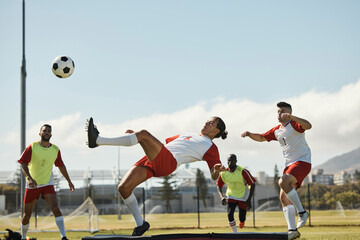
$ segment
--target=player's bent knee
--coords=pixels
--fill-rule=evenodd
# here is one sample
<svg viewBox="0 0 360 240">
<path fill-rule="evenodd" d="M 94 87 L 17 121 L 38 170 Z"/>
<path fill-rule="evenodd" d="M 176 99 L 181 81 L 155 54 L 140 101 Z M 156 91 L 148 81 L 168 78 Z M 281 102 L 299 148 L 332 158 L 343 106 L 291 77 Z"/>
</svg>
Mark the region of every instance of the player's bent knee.
<svg viewBox="0 0 360 240">
<path fill-rule="evenodd" d="M 128 187 L 126 183 L 120 183 L 118 186 L 118 190 L 123 199 L 125 199 L 129 197 L 131 195 L 132 189 L 130 189 L 129 185 Z"/>
</svg>

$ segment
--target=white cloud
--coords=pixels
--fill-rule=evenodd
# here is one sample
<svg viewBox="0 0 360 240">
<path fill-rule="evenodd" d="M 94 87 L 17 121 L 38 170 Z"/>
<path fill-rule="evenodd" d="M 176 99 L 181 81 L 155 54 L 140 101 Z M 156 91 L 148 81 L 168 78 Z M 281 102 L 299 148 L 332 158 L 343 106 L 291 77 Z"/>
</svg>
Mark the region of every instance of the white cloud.
<svg viewBox="0 0 360 240">
<path fill-rule="evenodd" d="M 113 125 L 107 124 L 104 119 L 95 119 L 95 123 L 103 136 L 114 137 L 121 135 L 129 128 L 135 130 L 147 129 L 156 137 L 163 142 L 165 138 L 184 132 L 199 132 L 206 120 L 215 115 L 219 116 L 225 121 L 229 134 L 227 140 L 215 139 L 214 142 L 218 145 L 223 163 L 226 164 L 226 158 L 228 154 L 233 153 L 237 154 L 240 164 L 247 167 L 252 171 L 266 171 L 269 175 L 273 174 L 274 165 L 277 164 L 281 170 L 284 162 L 279 144 L 275 142 L 255 142 L 248 138 L 240 138 L 241 133 L 247 130 L 262 133 L 277 125 L 276 110 L 276 102 L 266 103 L 258 103 L 243 99 L 219 99 L 209 102 L 202 102 L 188 108 L 171 113 L 157 114 Z M 312 159 L 314 166 L 318 165 L 333 157 L 355 149 L 360 146 L 360 80 L 355 83 L 345 86 L 335 93 L 318 92 L 314 90 L 292 98 L 278 100 L 290 102 L 293 107 L 293 114 L 306 119 L 312 123 L 313 128 L 306 132 L 306 137 L 312 152 Z M 99 169 L 111 168 L 117 166 L 118 152 L 119 147 L 101 147 L 89 150 L 86 146 L 85 120 L 80 113 L 74 113 L 59 118 L 42 121 L 30 127 L 27 133 L 27 138 L 36 141 L 38 137 L 38 132 L 41 125 L 46 122 L 53 126 L 53 136 L 52 141 L 60 147 L 65 162 L 69 169 L 82 169 L 86 168 Z M 16 132 L 8 132 L 0 140 L 3 144 L 0 156 L 16 160 L 19 156 L 18 151 L 14 152 L 20 134 Z M 138 145 L 133 147 L 120 147 L 120 168 L 128 168 L 143 156 L 142 148 Z M 192 165 L 206 169 L 206 164 L 197 163 Z"/>
</svg>

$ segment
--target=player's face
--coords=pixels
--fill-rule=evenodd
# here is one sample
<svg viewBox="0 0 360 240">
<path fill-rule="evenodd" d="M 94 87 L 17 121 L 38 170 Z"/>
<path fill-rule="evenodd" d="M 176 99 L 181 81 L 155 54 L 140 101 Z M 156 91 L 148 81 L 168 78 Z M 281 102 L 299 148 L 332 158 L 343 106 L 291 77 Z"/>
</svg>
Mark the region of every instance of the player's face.
<svg viewBox="0 0 360 240">
<path fill-rule="evenodd" d="M 286 113 L 290 113 L 291 115 L 291 109 L 286 107 L 279 107 L 277 112 L 278 114 L 278 121 L 281 122 L 288 121 L 284 119 L 281 117 L 281 114 Z"/>
<path fill-rule="evenodd" d="M 217 129 L 218 120 L 215 118 L 211 118 L 211 119 L 207 121 L 201 131 L 201 134 L 204 135 L 211 137 L 211 136 L 213 137 L 217 135 L 220 131 L 221 130 Z"/>
<path fill-rule="evenodd" d="M 233 158 L 228 158 L 228 165 L 230 169 L 236 166 L 237 160 Z"/>
<path fill-rule="evenodd" d="M 42 141 L 49 141 L 52 135 L 51 130 L 51 128 L 47 126 L 43 126 L 40 131 L 39 135 L 41 136 Z"/>
</svg>

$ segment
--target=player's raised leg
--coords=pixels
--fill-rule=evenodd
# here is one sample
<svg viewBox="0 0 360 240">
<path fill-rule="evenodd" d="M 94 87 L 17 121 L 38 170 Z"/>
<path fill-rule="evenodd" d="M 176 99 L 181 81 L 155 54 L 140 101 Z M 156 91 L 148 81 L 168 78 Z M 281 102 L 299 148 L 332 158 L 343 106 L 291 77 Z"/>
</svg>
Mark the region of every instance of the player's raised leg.
<svg viewBox="0 0 360 240">
<path fill-rule="evenodd" d="M 141 145 L 144 151 L 150 162 L 152 162 L 156 157 L 161 150 L 163 146 L 161 142 L 150 133 L 146 130 L 143 130 L 136 132 L 132 130 L 127 130 L 125 135 L 118 137 L 113 138 L 109 138 L 103 137 L 98 134 L 100 134 L 96 126 L 94 125 L 93 118 L 90 118 L 87 123 L 88 141 L 88 145 L 91 149 L 97 147 L 101 145 L 124 146 L 132 146 L 138 143 Z"/>
<path fill-rule="evenodd" d="M 99 131 L 98 131 L 96 126 L 94 125 L 93 118 L 89 118 L 87 125 L 88 139 L 88 145 L 90 148 L 94 148 L 100 146 L 98 145 L 103 145 L 124 146 L 131 146 L 137 144 L 138 142 L 137 138 L 135 133 L 125 135 L 120 137 L 112 138 L 106 138 L 99 136 Z"/>
</svg>

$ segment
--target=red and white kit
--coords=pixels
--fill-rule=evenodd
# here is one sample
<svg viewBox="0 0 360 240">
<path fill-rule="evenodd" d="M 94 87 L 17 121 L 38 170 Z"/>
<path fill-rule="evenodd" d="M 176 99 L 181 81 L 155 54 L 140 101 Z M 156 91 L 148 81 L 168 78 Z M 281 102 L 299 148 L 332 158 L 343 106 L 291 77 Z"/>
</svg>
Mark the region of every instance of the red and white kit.
<svg viewBox="0 0 360 240">
<path fill-rule="evenodd" d="M 213 143 L 211 139 L 206 136 L 198 134 L 182 134 L 166 139 L 166 144 L 162 148 L 160 152 L 152 162 L 148 160 L 147 156 L 145 156 L 137 162 L 136 161 L 135 166 L 147 166 L 147 179 L 154 176 L 156 177 L 167 176 L 173 172 L 182 164 L 205 160 L 207 163 L 210 170 L 212 169 L 215 164 L 219 163 L 221 164 L 218 150 L 217 146 Z"/>
<path fill-rule="evenodd" d="M 199 134 L 182 134 L 166 139 L 166 143 L 165 147 L 172 153 L 177 162 L 177 168 L 182 164 L 189 163 L 197 161 L 206 160 L 210 170 L 216 163 L 221 163 L 220 161 L 218 149 L 216 145 L 212 141 L 209 137 Z"/>
<path fill-rule="evenodd" d="M 292 120 L 283 126 L 279 125 L 273 128 L 267 132 L 262 134 L 266 139 L 268 141 L 276 140 L 280 143 L 283 153 L 285 160 L 285 167 L 286 167 L 298 161 L 306 162 L 311 164 L 311 152 L 309 147 L 305 139 L 305 131 L 300 124 Z"/>
</svg>

